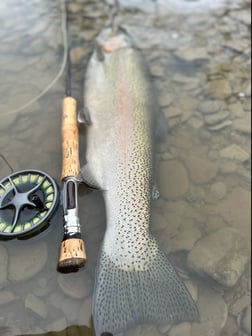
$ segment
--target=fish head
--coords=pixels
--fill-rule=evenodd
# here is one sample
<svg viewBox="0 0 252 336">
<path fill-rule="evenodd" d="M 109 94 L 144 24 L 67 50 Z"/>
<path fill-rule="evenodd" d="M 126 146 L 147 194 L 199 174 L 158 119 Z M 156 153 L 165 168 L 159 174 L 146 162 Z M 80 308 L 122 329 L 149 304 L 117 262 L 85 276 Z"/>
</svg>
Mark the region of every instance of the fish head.
<svg viewBox="0 0 252 336">
<path fill-rule="evenodd" d="M 125 30 L 121 28 L 116 28 L 118 29 L 114 30 L 111 28 L 104 28 L 99 34 L 96 39 L 96 50 L 98 55 L 101 60 L 105 60 L 104 59 L 108 53 L 109 54 L 114 53 L 123 48 L 128 48 L 132 47 L 131 39 L 130 38 Z"/>
</svg>

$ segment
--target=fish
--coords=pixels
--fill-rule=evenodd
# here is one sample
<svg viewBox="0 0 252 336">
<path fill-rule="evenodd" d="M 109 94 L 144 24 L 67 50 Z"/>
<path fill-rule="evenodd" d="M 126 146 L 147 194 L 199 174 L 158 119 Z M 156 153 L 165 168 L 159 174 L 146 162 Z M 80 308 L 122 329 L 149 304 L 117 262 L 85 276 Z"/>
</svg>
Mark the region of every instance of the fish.
<svg viewBox="0 0 252 336">
<path fill-rule="evenodd" d="M 84 113 L 81 120 L 86 121 L 86 162 L 81 169 L 81 178 L 89 186 L 102 190 L 106 208 L 106 229 L 96 267 L 95 281 L 92 304 L 92 313 L 95 335 L 99 336 L 105 333 L 116 334 L 130 329 L 140 324 L 159 324 L 176 323 L 180 321 L 194 321 L 198 319 L 197 307 L 185 285 L 151 233 L 151 214 L 152 192 L 155 184 L 154 161 L 155 127 L 158 109 L 155 100 L 155 93 L 150 80 L 149 70 L 141 53 L 134 47 L 133 40 L 126 31 L 119 28 L 115 31 L 107 27 L 96 38 L 96 47 L 89 60 L 84 81 Z"/>
</svg>

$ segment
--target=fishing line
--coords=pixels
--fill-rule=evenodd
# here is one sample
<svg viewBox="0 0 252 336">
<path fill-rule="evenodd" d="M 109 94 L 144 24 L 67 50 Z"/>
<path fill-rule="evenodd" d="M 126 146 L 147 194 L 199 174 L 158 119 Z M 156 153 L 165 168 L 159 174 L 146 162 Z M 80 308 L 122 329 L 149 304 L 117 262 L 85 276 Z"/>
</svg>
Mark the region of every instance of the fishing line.
<svg viewBox="0 0 252 336">
<path fill-rule="evenodd" d="M 48 92 L 59 79 L 62 75 L 64 71 L 67 61 L 67 56 L 68 52 L 67 51 L 68 47 L 67 38 L 67 34 L 66 5 L 64 0 L 62 0 L 61 3 L 61 29 L 64 49 L 62 63 L 60 69 L 56 76 L 42 92 L 33 98 L 22 106 L 7 113 L 10 114 L 14 114 L 19 112 L 25 109 L 37 101 Z"/>
</svg>

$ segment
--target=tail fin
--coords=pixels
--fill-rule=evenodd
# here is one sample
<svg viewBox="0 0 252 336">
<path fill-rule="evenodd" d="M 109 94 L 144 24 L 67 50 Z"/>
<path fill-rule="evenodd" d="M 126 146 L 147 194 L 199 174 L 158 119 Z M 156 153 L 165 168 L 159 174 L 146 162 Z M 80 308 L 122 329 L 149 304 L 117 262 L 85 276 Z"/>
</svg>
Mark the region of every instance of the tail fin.
<svg viewBox="0 0 252 336">
<path fill-rule="evenodd" d="M 143 270 L 136 270 L 129 266 L 129 270 L 122 269 L 118 264 L 114 262 L 106 252 L 102 248 L 100 259 L 97 268 L 95 289 L 93 299 L 93 319 L 96 336 L 100 336 L 104 332 L 115 334 L 122 332 L 136 325 L 141 324 L 152 323 L 156 324 L 175 323 L 179 321 L 192 321 L 198 319 L 198 311 L 196 306 L 187 289 L 164 253 L 158 247 L 156 241 L 151 239 L 151 245 L 155 244 L 158 251 L 154 260 L 150 262 L 147 269 Z"/>
</svg>

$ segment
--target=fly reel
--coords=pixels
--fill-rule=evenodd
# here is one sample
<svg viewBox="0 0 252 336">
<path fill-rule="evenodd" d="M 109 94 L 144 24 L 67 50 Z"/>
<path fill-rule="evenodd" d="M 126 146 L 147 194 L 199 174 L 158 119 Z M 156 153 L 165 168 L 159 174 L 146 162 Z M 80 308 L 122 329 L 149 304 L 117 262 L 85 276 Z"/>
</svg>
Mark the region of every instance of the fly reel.
<svg viewBox="0 0 252 336">
<path fill-rule="evenodd" d="M 43 172 L 38 170 L 22 170 L 14 173 L 4 178 L 0 183 L 0 239 L 13 239 L 11 238 L 25 239 L 29 238 L 46 229 L 49 225 L 49 221 L 56 209 L 59 201 L 59 193 L 58 188 L 55 182 L 50 176 Z"/>
</svg>

